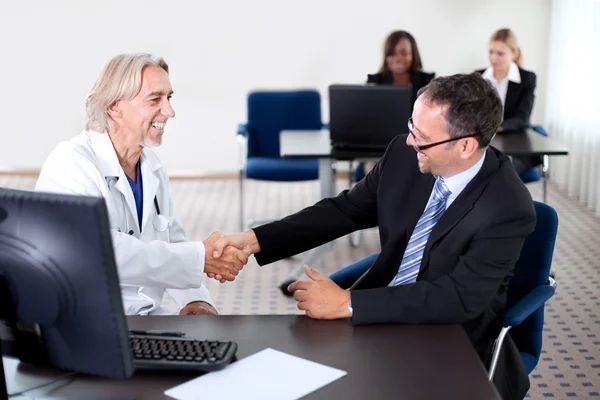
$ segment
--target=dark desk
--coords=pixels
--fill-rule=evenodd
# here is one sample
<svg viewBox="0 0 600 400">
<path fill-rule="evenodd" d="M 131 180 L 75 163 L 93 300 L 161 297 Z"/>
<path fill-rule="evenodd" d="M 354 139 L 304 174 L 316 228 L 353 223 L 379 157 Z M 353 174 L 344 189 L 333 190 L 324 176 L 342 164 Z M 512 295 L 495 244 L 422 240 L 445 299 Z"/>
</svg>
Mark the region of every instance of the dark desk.
<svg viewBox="0 0 600 400">
<path fill-rule="evenodd" d="M 553 156 L 568 155 L 568 149 L 564 146 L 547 137 L 541 135 L 531 130 L 527 130 L 527 132 L 511 132 L 501 133 L 495 136 L 491 143 L 491 145 L 506 154 L 513 156 Z"/>
<path fill-rule="evenodd" d="M 332 166 L 336 160 L 345 160 L 343 161 L 378 159 L 384 154 L 384 150 L 377 151 L 347 150 L 331 149 L 329 130 L 321 130 L 319 131 L 281 131 L 280 136 L 280 153 L 281 157 L 298 158 L 319 158 L 319 178 L 321 182 L 321 194 L 323 198 L 335 196 L 335 181 L 332 171 Z M 563 156 L 568 155 L 568 149 L 560 144 L 529 129 L 524 132 L 507 132 L 496 135 L 491 145 L 509 156 L 541 156 L 543 161 L 542 169 L 543 183 L 543 201 L 546 202 L 546 174 L 548 170 L 548 156 Z"/>
<path fill-rule="evenodd" d="M 461 400 L 468 399 L 498 399 L 495 389 L 488 381 L 486 373 L 462 328 L 457 325 L 423 326 L 397 325 L 378 325 L 353 327 L 349 320 L 317 321 L 304 316 L 214 316 L 187 317 L 167 316 L 163 317 L 128 317 L 129 327 L 135 329 L 164 329 L 185 331 L 190 336 L 236 341 L 239 346 L 237 356 L 241 359 L 268 347 L 320 363 L 347 371 L 348 375 L 305 397 L 312 399 L 451 399 Z M 140 399 L 164 399 L 165 390 L 191 379 L 193 375 L 146 373 L 136 375 L 126 382 L 84 376 L 45 395 L 68 396 L 81 399 L 106 396 L 128 396 Z M 31 377 L 36 378 L 45 371 L 44 380 L 52 376 L 44 368 L 22 368 L 23 372 L 16 373 L 16 361 L 5 359 L 9 394 L 35 384 Z"/>
</svg>

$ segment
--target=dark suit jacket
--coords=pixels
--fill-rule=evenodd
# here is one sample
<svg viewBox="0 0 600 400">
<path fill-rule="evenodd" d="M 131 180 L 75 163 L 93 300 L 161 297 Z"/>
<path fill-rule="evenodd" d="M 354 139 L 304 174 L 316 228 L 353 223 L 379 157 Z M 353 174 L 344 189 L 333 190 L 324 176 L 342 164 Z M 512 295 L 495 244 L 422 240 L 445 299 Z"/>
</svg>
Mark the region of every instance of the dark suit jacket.
<svg viewBox="0 0 600 400">
<path fill-rule="evenodd" d="M 421 88 L 425 86 L 435 77 L 435 73 L 428 73 L 421 71 L 414 71 L 411 75 L 411 82 L 413 90 L 413 104 L 415 100 L 416 102 L 417 93 Z M 394 84 L 392 74 L 390 73 L 385 74 L 381 73 L 377 73 L 368 75 L 367 83 L 372 83 L 380 85 L 390 85 Z"/>
<path fill-rule="evenodd" d="M 525 239 L 535 228 L 535 213 L 531 196 L 515 172 L 508 158 L 494 148 L 488 148 L 482 168 L 443 214 L 431 233 L 424 251 L 420 272 L 416 283 L 393 287 L 386 287 L 397 272 L 410 236 L 427 203 L 434 184 L 434 178 L 419 171 L 415 151 L 405 143 L 406 134 L 392 140 L 383 157 L 369 174 L 352 188 L 278 221 L 254 229 L 262 250 L 256 254 L 257 263 L 264 265 L 299 253 L 331 241 L 356 230 L 379 226 L 381 253 L 371 268 L 351 289 L 354 324 L 388 323 L 461 323 L 483 361 L 487 366 L 494 337 L 499 331 L 497 314 L 504 309 L 507 284 Z M 529 381 L 515 344 L 509 338 L 503 367 L 497 370 L 495 383 L 505 398 L 522 398 L 528 389 Z"/>
<path fill-rule="evenodd" d="M 509 81 L 504 109 L 504 118 L 501 125 L 505 131 L 520 131 L 528 127 L 531 114 L 534 103 L 536 82 L 536 77 L 535 73 L 519 68 L 521 79 L 520 84 Z M 484 69 L 475 71 L 481 74 L 486 70 Z"/>
</svg>

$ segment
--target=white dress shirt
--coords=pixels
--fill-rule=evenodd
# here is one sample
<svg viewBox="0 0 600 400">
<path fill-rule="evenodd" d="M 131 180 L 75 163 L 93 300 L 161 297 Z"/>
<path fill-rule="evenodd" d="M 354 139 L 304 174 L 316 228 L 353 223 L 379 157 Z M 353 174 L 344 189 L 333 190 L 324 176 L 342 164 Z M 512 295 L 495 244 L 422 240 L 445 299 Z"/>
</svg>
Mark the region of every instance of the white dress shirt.
<svg viewBox="0 0 600 400">
<path fill-rule="evenodd" d="M 446 210 L 463 190 L 467 185 L 476 175 L 480 170 L 483 164 L 486 155 L 485 151 L 483 155 L 477 163 L 470 168 L 460 173 L 448 178 L 444 178 L 444 182 L 446 186 L 451 193 L 446 201 Z M 426 209 L 432 201 L 433 195 L 433 189 L 427 204 Z"/>
<path fill-rule="evenodd" d="M 490 81 L 497 91 L 501 100 L 504 109 L 509 81 L 520 84 L 521 82 L 521 78 L 518 66 L 515 62 L 511 62 L 508 73 L 506 77 L 500 81 L 496 80 L 494 76 L 494 72 L 491 66 L 484 71 L 482 76 L 489 81 Z"/>
</svg>

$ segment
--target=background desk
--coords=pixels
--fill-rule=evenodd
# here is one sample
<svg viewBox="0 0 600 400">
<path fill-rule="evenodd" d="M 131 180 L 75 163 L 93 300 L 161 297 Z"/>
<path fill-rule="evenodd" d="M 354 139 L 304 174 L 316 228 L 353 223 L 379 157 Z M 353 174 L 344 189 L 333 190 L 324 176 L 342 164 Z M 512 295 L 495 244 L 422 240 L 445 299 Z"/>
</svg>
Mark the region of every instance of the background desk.
<svg viewBox="0 0 600 400">
<path fill-rule="evenodd" d="M 352 151 L 331 149 L 330 136 L 328 129 L 318 131 L 281 131 L 280 136 L 280 153 L 281 157 L 300 158 L 319 158 L 319 178 L 321 182 L 321 194 L 323 198 L 330 197 L 336 195 L 334 173 L 332 167 L 336 160 L 361 160 L 378 159 L 384 154 L 384 150 L 376 151 L 368 151 L 356 150 Z M 560 144 L 547 137 L 542 136 L 530 130 L 522 132 L 504 133 L 495 136 L 491 145 L 510 156 L 541 156 L 543 160 L 543 198 L 546 203 L 546 181 L 545 177 L 548 170 L 548 156 L 560 156 L 568 155 L 568 149 Z"/>
<path fill-rule="evenodd" d="M 346 376 L 306 397 L 312 399 L 440 399 L 459 400 L 470 399 L 487 400 L 498 399 L 495 388 L 488 382 L 486 372 L 460 325 L 421 326 L 401 325 L 377 325 L 353 327 L 349 320 L 325 321 L 312 320 L 305 316 L 283 316 L 195 316 L 128 317 L 129 329 L 156 329 L 183 330 L 188 337 L 211 338 L 236 341 L 239 345 L 237 356 L 241 359 L 268 347 L 347 371 Z M 164 399 L 163 391 L 193 378 L 193 375 L 145 373 L 126 381 L 110 380 L 92 377 L 83 377 L 44 395 L 67 396 L 81 399 L 106 396 L 127 396 L 139 399 Z M 17 371 L 15 360 L 5 359 L 5 363 L 9 393 L 24 389 L 30 385 L 48 380 L 53 375 L 43 368 L 21 368 Z"/>
</svg>

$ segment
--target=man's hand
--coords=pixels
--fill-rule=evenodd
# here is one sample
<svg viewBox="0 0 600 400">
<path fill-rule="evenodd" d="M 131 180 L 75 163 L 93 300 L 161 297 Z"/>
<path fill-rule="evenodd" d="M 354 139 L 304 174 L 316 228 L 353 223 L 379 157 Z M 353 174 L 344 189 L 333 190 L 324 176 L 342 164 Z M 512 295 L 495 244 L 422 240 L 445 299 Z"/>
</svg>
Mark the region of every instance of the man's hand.
<svg viewBox="0 0 600 400">
<path fill-rule="evenodd" d="M 218 315 L 217 311 L 209 304 L 203 301 L 193 301 L 195 302 L 188 303 L 185 307 L 181 309 L 179 315 Z"/>
<path fill-rule="evenodd" d="M 344 290 L 327 277 L 317 272 L 305 265 L 303 270 L 312 281 L 296 281 L 288 286 L 288 291 L 294 292 L 294 299 L 298 302 L 297 307 L 301 310 L 305 310 L 307 316 L 317 319 L 334 319 L 351 317 L 351 313 L 348 308 L 350 300 L 350 292 Z"/>
<path fill-rule="evenodd" d="M 208 238 L 203 241 L 205 248 L 205 264 L 204 271 L 209 277 L 218 279 L 222 283 L 226 281 L 233 281 L 248 261 L 249 254 L 234 247 L 229 247 L 226 249 L 218 248 L 220 254 L 219 258 L 214 258 L 215 250 L 215 246 L 219 238 L 224 236 L 217 232 L 213 232 Z"/>
<path fill-rule="evenodd" d="M 230 253 L 242 252 L 246 257 L 246 259 L 253 254 L 260 251 L 260 246 L 253 230 L 249 230 L 249 231 L 242 233 L 221 236 L 216 242 L 213 247 L 212 258 L 222 260 Z M 225 281 L 225 277 L 214 272 L 212 273 L 206 273 L 209 277 L 217 279 L 222 283 Z"/>
<path fill-rule="evenodd" d="M 214 257 L 219 258 L 227 246 L 231 246 L 243 251 L 249 256 L 260 251 L 260 245 L 256 236 L 253 230 L 249 230 L 245 232 L 237 234 L 225 235 L 217 240 L 214 247 Z"/>
</svg>

